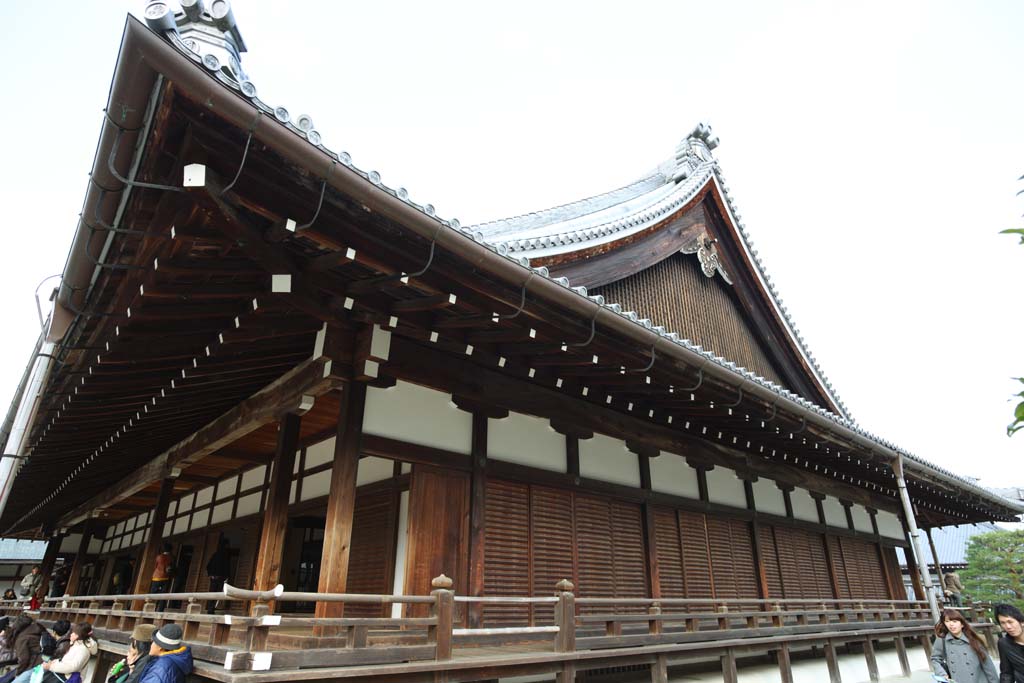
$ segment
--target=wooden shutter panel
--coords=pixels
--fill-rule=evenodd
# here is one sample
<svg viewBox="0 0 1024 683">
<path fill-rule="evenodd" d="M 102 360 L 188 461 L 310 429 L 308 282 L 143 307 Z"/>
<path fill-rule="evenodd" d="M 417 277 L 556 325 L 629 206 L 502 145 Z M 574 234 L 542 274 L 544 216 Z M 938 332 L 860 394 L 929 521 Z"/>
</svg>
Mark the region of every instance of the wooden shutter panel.
<svg viewBox="0 0 1024 683">
<path fill-rule="evenodd" d="M 805 590 L 804 580 L 801 569 L 802 560 L 798 561 L 798 550 L 795 530 L 787 527 L 776 527 L 775 534 L 784 597 L 788 599 L 795 599 L 809 597 L 815 597 Z"/>
<path fill-rule="evenodd" d="M 731 547 L 731 538 L 729 521 L 721 518 L 713 517 L 706 517 L 707 541 L 711 558 L 711 568 L 715 598 L 734 599 L 739 597 L 735 577 Z"/>
<path fill-rule="evenodd" d="M 250 523 L 240 530 L 241 536 L 236 574 L 237 585 L 240 587 L 251 588 L 253 584 L 253 573 L 255 569 L 256 557 L 259 548 L 260 530 L 259 520 L 254 523 Z"/>
<path fill-rule="evenodd" d="M 353 516 L 353 525 L 350 556 L 346 587 L 347 593 L 388 594 L 392 593 L 395 556 L 396 529 L 398 512 L 398 497 L 394 491 L 380 491 L 373 493 L 357 494 Z M 383 606 L 368 604 L 346 604 L 345 615 L 355 617 L 377 617 L 390 615 L 390 605 Z"/>
<path fill-rule="evenodd" d="M 826 556 L 825 541 L 822 535 L 809 532 L 801 532 L 804 537 L 807 550 L 807 555 L 814 572 L 815 597 L 826 599 L 834 599 L 834 590 Z"/>
<path fill-rule="evenodd" d="M 882 551 L 886 556 L 886 564 L 889 570 L 890 576 L 890 583 L 894 590 L 893 600 L 907 600 L 907 595 L 895 548 L 889 547 L 883 547 Z"/>
<path fill-rule="evenodd" d="M 574 560 L 575 537 L 572 494 L 567 491 L 538 486 L 530 486 L 530 534 L 532 541 L 531 568 L 531 591 L 533 596 L 549 596 L 554 594 L 556 584 L 564 578 L 577 582 Z M 553 607 L 548 605 L 534 606 L 533 616 L 535 624 L 546 625 L 553 623 Z"/>
<path fill-rule="evenodd" d="M 613 559 L 613 547 L 610 531 L 609 503 L 604 499 L 581 495 L 576 495 L 574 509 L 575 515 L 578 564 L 578 595 L 582 597 L 615 597 L 615 583 Z"/>
<path fill-rule="evenodd" d="M 686 598 L 714 598 L 711 573 L 711 560 L 709 556 L 704 514 L 682 511 L 678 511 L 679 521 L 682 534 L 683 557 L 686 585 Z"/>
<path fill-rule="evenodd" d="M 654 507 L 652 511 L 654 520 L 654 529 L 660 578 L 661 595 L 666 598 L 680 598 L 685 597 L 685 586 L 681 540 L 677 514 L 675 509 Z"/>
<path fill-rule="evenodd" d="M 843 559 L 846 565 L 847 575 L 850 585 L 850 598 L 865 598 L 867 589 L 858 559 L 858 552 L 853 539 L 843 537 L 839 539 Z"/>
<path fill-rule="evenodd" d="M 755 564 L 751 527 L 749 523 L 739 519 L 730 519 L 728 522 L 730 534 L 732 557 L 732 566 L 736 592 L 738 598 L 760 598 L 758 583 L 757 572 Z"/>
<path fill-rule="evenodd" d="M 647 582 L 646 557 L 643 539 L 642 509 L 640 505 L 618 501 L 610 502 L 611 532 L 613 548 L 614 597 L 626 598 L 631 597 L 645 597 L 649 596 Z M 626 612 L 645 611 L 641 608 L 630 608 L 621 610 Z"/>
<path fill-rule="evenodd" d="M 484 596 L 530 596 L 530 557 L 529 490 L 527 485 L 489 479 L 487 483 L 484 532 Z M 524 605 L 485 605 L 483 612 L 484 622 L 489 627 L 521 626 L 528 624 L 528 608 Z"/>
<path fill-rule="evenodd" d="M 828 536 L 827 539 L 829 554 L 835 574 L 839 591 L 839 598 L 846 599 L 852 597 L 850 582 L 848 575 L 848 568 L 846 564 L 839 539 L 833 536 Z"/>
<path fill-rule="evenodd" d="M 776 546 L 775 531 L 770 525 L 760 525 L 759 530 L 759 537 L 762 556 L 761 560 L 764 566 L 768 587 L 768 596 L 774 598 L 784 598 L 781 570 L 779 563 L 778 551 Z"/>
</svg>

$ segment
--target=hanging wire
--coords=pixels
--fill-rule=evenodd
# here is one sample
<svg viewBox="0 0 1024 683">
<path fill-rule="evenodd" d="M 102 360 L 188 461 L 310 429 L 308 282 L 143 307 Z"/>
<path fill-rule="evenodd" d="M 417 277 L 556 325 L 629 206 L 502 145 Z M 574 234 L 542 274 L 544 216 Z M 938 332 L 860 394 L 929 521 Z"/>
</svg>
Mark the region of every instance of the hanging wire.
<svg viewBox="0 0 1024 683">
<path fill-rule="evenodd" d="M 771 405 L 771 413 L 768 417 L 763 420 L 766 424 L 772 422 L 777 416 L 777 401 Z"/>
<path fill-rule="evenodd" d="M 591 326 L 589 336 L 585 341 L 576 343 L 564 343 L 565 347 L 582 348 L 588 346 L 594 339 L 596 332 L 596 319 L 600 313 L 604 310 L 602 306 L 598 306 L 590 322 Z"/>
<path fill-rule="evenodd" d="M 316 210 L 312 218 L 309 222 L 296 227 L 296 232 L 307 229 L 315 223 L 320 213 L 322 207 L 326 189 L 330 176 L 337 164 L 338 163 L 333 160 L 322 183 L 319 199 Z M 432 241 L 431 249 L 433 250 L 433 243 Z M 433 254 L 431 250 L 431 259 Z"/>
<path fill-rule="evenodd" d="M 222 196 L 230 190 L 236 183 L 240 177 L 245 166 L 251 142 L 258 124 L 263 114 L 262 110 L 257 109 L 256 116 L 253 121 L 248 130 L 248 134 L 240 164 L 236 173 L 230 183 L 221 190 L 220 196 Z"/>
<path fill-rule="evenodd" d="M 114 161 L 118 152 L 122 136 L 126 129 L 119 127 L 116 135 L 115 140 L 107 160 L 108 171 L 119 181 L 128 187 L 133 187 L 153 189 L 178 192 L 184 192 L 184 188 L 174 186 L 130 180 L 120 175 L 115 167 Z M 113 122 L 108 116 L 107 118 Z"/>
<path fill-rule="evenodd" d="M 677 387 L 678 390 L 684 392 L 691 392 L 695 391 L 701 387 L 704 379 L 703 370 L 702 368 L 698 368 L 698 374 L 697 383 L 692 387 Z"/>
<path fill-rule="evenodd" d="M 521 314 L 525 308 L 527 289 L 530 282 L 536 274 L 532 269 L 524 282 L 521 289 L 521 297 L 519 306 L 513 313 L 509 314 L 498 315 L 496 319 L 499 321 L 510 320 L 515 318 Z"/>
<path fill-rule="evenodd" d="M 735 402 L 728 404 L 722 404 L 723 407 L 730 408 L 735 408 L 742 403 L 744 394 L 743 393 L 742 383 L 738 388 L 738 396 Z"/>
<path fill-rule="evenodd" d="M 628 369 L 624 372 L 631 373 L 645 373 L 651 370 L 655 364 L 656 358 L 656 342 L 651 346 L 650 357 L 651 355 L 650 361 L 645 367 L 637 369 Z"/>
</svg>

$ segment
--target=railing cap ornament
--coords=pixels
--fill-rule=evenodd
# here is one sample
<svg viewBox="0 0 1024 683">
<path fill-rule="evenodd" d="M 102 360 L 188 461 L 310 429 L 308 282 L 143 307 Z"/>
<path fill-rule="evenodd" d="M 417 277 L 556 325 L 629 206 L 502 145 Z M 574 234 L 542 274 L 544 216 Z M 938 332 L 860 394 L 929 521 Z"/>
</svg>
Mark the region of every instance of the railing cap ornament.
<svg viewBox="0 0 1024 683">
<path fill-rule="evenodd" d="M 565 592 L 572 592 L 574 589 L 574 585 L 569 579 L 563 579 L 556 584 L 556 588 L 560 591 Z"/>
<path fill-rule="evenodd" d="M 450 590 L 453 585 L 453 580 L 449 577 L 442 573 L 441 575 L 432 579 L 431 584 L 432 588 L 439 589 Z"/>
</svg>

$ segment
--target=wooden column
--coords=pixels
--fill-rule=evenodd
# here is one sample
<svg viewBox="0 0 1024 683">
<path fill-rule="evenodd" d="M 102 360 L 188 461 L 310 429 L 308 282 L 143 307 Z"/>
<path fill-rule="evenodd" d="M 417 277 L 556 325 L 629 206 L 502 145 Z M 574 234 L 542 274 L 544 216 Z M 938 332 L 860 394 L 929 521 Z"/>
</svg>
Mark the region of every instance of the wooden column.
<svg viewBox="0 0 1024 683">
<path fill-rule="evenodd" d="M 283 550 L 288 519 L 288 508 L 301 422 L 301 416 L 287 413 L 280 422 L 276 448 L 272 463 L 272 472 L 264 510 L 261 535 L 252 589 L 257 591 L 272 590 L 280 581 Z"/>
<path fill-rule="evenodd" d="M 658 559 L 656 531 L 654 515 L 650 501 L 645 500 L 642 506 L 642 516 L 644 543 L 646 551 L 648 579 L 651 597 L 657 599 L 662 597 L 660 585 L 660 567 Z M 650 456 L 643 454 L 638 454 L 641 488 L 646 491 L 651 491 L 652 487 L 650 467 Z"/>
<path fill-rule="evenodd" d="M 331 478 L 331 485 L 326 516 L 321 566 L 318 589 L 322 593 L 345 593 L 347 582 L 353 523 L 358 465 L 360 455 L 363 423 L 367 387 L 364 383 L 352 382 L 342 390 Z M 314 616 L 324 618 L 337 618 L 343 616 L 344 604 L 333 602 L 317 602 Z M 336 632 L 328 628 L 318 631 L 324 635 Z"/>
<path fill-rule="evenodd" d="M 482 596 L 484 592 L 485 526 L 487 473 L 488 416 L 475 411 L 472 415 L 472 433 L 471 446 L 472 470 L 470 488 L 469 556 L 469 577 L 468 590 L 470 596 Z M 481 628 L 483 612 L 481 603 L 470 603 L 468 614 L 469 628 Z"/>
<path fill-rule="evenodd" d="M 753 513 L 753 518 L 751 523 L 752 545 L 754 553 L 754 558 L 758 581 L 760 597 L 765 600 L 770 597 L 766 570 L 760 538 L 760 526 L 756 510 L 756 503 L 753 488 L 753 484 L 757 479 L 756 475 L 739 474 L 743 480 L 744 490 L 747 508 Z"/>
<path fill-rule="evenodd" d="M 566 458 L 567 474 L 575 483 L 579 484 L 580 472 L 580 464 L 579 441 L 578 437 L 571 435 L 565 435 L 566 445 Z"/>
<path fill-rule="evenodd" d="M 78 585 L 81 573 L 92 537 L 95 523 L 93 518 L 89 518 L 83 524 L 81 533 L 82 535 L 72 566 L 67 582 L 65 593 L 69 595 L 75 595 L 78 590 Z"/>
<path fill-rule="evenodd" d="M 929 544 L 934 563 L 939 584 L 938 591 L 940 595 L 944 595 L 945 585 L 944 575 L 938 554 L 932 536 L 932 530 L 929 526 L 925 531 Z"/>
<path fill-rule="evenodd" d="M 167 476 L 162 480 L 149 529 L 149 535 L 136 565 L 136 570 L 133 593 L 140 594 L 148 593 L 155 565 L 156 558 L 159 553 L 163 543 L 163 534 L 169 503 L 174 489 L 174 478 Z M 137 600 L 132 603 L 132 610 L 140 611 L 145 601 Z"/>
<path fill-rule="evenodd" d="M 906 559 L 908 572 L 910 576 L 915 595 L 915 600 L 922 601 L 927 599 L 921 579 L 921 574 L 919 570 L 913 544 L 910 538 L 906 523 L 903 517 L 901 516 L 903 523 L 905 536 L 908 546 L 904 550 L 904 555 Z"/>
<path fill-rule="evenodd" d="M 63 533 L 56 533 L 48 542 L 40 567 L 41 572 L 43 576 L 41 587 L 45 596 L 49 588 L 50 576 L 53 572 L 60 546 L 65 536 Z"/>
</svg>

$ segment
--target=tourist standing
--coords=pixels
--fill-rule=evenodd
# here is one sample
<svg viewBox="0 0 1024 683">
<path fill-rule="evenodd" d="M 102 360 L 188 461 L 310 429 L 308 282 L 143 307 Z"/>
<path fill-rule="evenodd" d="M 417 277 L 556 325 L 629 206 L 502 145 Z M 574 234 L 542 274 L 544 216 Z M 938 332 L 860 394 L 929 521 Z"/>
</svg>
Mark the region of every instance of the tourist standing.
<svg viewBox="0 0 1024 683">
<path fill-rule="evenodd" d="M 1003 636 L 999 638 L 997 647 L 1000 659 L 1000 683 L 1024 683 L 1024 614 L 1017 607 L 1007 604 L 1000 604 L 995 606 L 994 610 L 997 621 L 1004 632 Z"/>
<path fill-rule="evenodd" d="M 945 609 L 934 630 L 935 635 L 931 657 L 933 673 L 948 677 L 956 682 L 991 683 L 1000 683 L 999 676 L 982 640 L 959 611 L 952 609 Z"/>
</svg>

